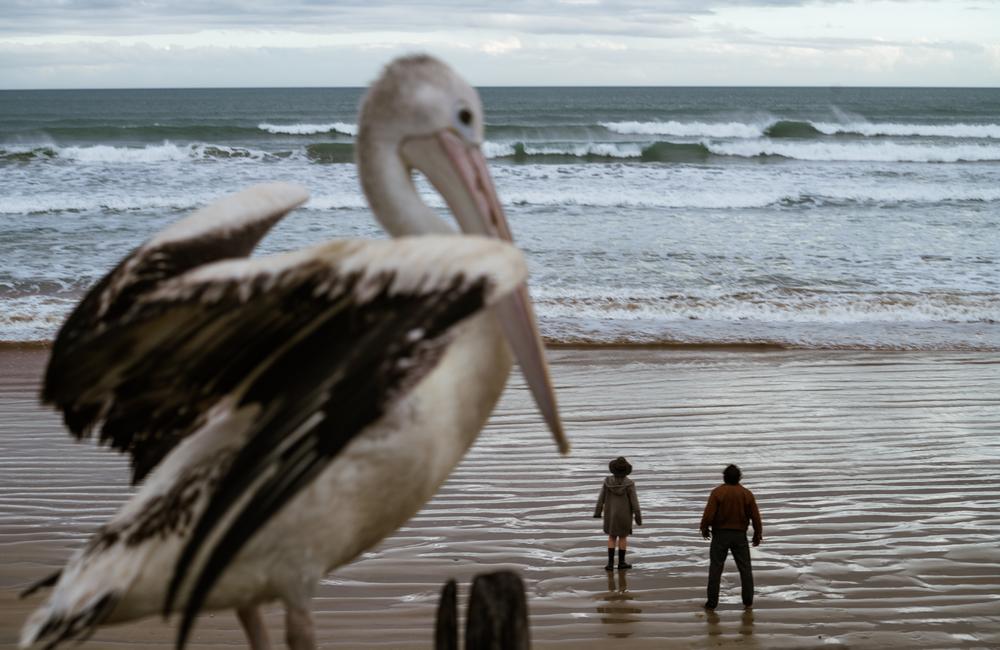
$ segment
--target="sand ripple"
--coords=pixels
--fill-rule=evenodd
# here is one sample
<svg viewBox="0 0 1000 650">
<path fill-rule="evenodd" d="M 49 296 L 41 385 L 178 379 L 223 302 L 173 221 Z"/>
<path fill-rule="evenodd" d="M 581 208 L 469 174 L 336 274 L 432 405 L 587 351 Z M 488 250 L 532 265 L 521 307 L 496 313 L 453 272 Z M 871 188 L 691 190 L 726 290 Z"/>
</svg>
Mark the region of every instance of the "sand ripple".
<svg viewBox="0 0 1000 650">
<path fill-rule="evenodd" d="M 559 459 L 518 376 L 486 432 L 437 497 L 417 517 L 377 549 L 324 581 L 315 604 L 324 647 L 429 647 L 436 595 L 447 576 L 468 582 L 475 573 L 500 568 L 517 568 L 528 583 L 533 635 L 537 647 L 703 647 L 733 644 L 764 647 L 999 647 L 1000 638 L 1000 495 L 995 478 L 1000 462 L 1000 361 L 983 353 L 754 352 L 566 349 L 553 353 L 553 368 L 574 454 Z M 5 350 L 0 356 L 0 577 L 3 587 L 0 645 L 11 642 L 28 606 L 13 601 L 12 590 L 58 566 L 127 496 L 125 462 L 117 455 L 67 441 L 56 416 L 36 406 L 34 396 L 42 352 Z M 739 611 L 734 568 L 729 564 L 718 614 L 703 613 L 707 547 L 696 532 L 704 499 L 728 461 L 743 465 L 746 485 L 756 492 L 765 522 L 765 544 L 752 552 L 759 599 L 752 615 Z M 646 523 L 632 539 L 635 568 L 625 574 L 605 575 L 600 526 L 590 517 L 607 461 L 621 453 L 631 460 Z M 173 637 L 163 624 L 154 622 L 105 631 L 86 647 L 169 646 Z M 195 640 L 204 645 L 241 645 L 233 617 L 228 613 L 201 620 Z M 281 621 L 274 611 L 269 616 L 277 631 Z"/>
</svg>

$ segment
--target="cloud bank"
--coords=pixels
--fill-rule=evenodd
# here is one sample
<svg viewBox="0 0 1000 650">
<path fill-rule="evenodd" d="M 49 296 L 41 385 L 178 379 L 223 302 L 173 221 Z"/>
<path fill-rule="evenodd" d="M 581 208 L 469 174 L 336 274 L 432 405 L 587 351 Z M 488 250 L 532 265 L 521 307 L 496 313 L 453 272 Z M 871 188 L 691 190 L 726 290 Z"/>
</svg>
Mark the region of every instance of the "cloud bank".
<svg viewBox="0 0 1000 650">
<path fill-rule="evenodd" d="M 150 0 L 0 0 L 0 88 L 101 87 L 365 85 L 389 57 L 404 52 L 428 51 L 446 58 L 478 85 L 997 85 L 1000 80 L 1000 36 L 994 26 L 1000 23 L 1000 2 L 989 0 L 945 0 L 913 2 L 846 0 L 511 0 L 502 4 L 469 0 L 424 0 L 403 5 L 379 1 L 255 0 L 236 3 Z"/>
</svg>

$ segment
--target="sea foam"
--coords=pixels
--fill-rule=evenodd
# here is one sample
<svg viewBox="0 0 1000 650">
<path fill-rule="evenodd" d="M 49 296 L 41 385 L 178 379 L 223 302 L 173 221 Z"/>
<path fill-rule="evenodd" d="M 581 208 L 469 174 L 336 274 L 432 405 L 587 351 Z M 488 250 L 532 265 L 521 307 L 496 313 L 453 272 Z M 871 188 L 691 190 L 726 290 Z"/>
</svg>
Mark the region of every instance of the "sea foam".
<svg viewBox="0 0 1000 650">
<path fill-rule="evenodd" d="M 972 162 L 1000 160 L 1000 145 L 988 144 L 953 144 L 949 145 L 907 144 L 892 142 L 794 142 L 761 139 L 726 142 L 708 141 L 704 144 L 712 154 L 743 157 L 775 156 L 812 161 L 891 162 Z"/>
<path fill-rule="evenodd" d="M 910 136 L 976 139 L 1000 139 L 1000 124 L 917 124 L 895 123 L 871 123 L 865 122 L 839 123 L 813 122 L 813 127 L 825 134 L 857 134 L 871 137 L 876 136 L 889 136 L 906 137 Z"/>
<path fill-rule="evenodd" d="M 343 122 L 334 122 L 325 124 L 293 124 L 281 125 L 266 123 L 262 123 L 258 125 L 258 129 L 275 134 L 304 135 L 310 135 L 334 132 L 352 136 L 357 135 L 357 125 Z"/>
<path fill-rule="evenodd" d="M 855 324 L 885 322 L 908 323 L 1000 323 L 1000 296 L 980 293 L 931 292 L 913 293 L 891 292 L 858 292 L 762 291 L 717 292 L 672 294 L 657 293 L 649 290 L 613 292 L 595 286 L 585 292 L 540 288 L 533 291 L 540 315 L 551 317 L 577 317 L 588 319 L 680 321 L 701 320 L 723 321 L 735 324 L 741 322 Z"/>
<path fill-rule="evenodd" d="M 136 147 L 102 145 L 84 146 L 46 147 L 43 151 L 52 152 L 46 156 L 88 164 L 136 164 L 191 160 L 192 159 L 248 159 L 261 160 L 274 156 L 270 153 L 246 147 L 197 143 L 181 145 L 165 142 L 161 144 Z"/>
<path fill-rule="evenodd" d="M 614 133 L 629 135 L 641 135 L 735 139 L 757 138 L 769 134 L 777 127 L 796 126 L 802 136 L 817 135 L 859 135 L 869 137 L 885 136 L 908 137 L 928 137 L 970 139 L 1000 139 L 1000 124 L 989 123 L 977 124 L 960 123 L 950 124 L 932 124 L 869 122 L 858 120 L 841 122 L 806 121 L 772 118 L 757 118 L 746 121 L 712 122 L 655 121 L 642 122 L 636 121 L 600 122 L 599 125 Z"/>
<path fill-rule="evenodd" d="M 625 121 L 623 122 L 601 122 L 600 126 L 616 133 L 628 135 L 659 135 L 685 137 L 744 138 L 752 138 L 762 136 L 769 123 L 717 122 L 683 122 L 677 121 L 651 122 Z"/>
</svg>

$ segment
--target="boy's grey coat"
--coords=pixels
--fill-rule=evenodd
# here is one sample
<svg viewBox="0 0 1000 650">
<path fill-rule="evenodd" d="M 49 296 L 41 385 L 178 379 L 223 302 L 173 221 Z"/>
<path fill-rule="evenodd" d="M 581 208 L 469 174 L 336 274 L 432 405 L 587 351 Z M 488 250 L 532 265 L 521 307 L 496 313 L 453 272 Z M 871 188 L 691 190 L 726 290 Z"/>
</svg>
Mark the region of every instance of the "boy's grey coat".
<svg viewBox="0 0 1000 650">
<path fill-rule="evenodd" d="M 601 490 L 594 516 L 600 519 L 603 510 L 603 528 L 605 533 L 612 536 L 627 536 L 632 534 L 632 525 L 633 517 L 637 525 L 642 525 L 642 519 L 634 483 L 630 478 L 610 476 L 606 478 Z"/>
</svg>

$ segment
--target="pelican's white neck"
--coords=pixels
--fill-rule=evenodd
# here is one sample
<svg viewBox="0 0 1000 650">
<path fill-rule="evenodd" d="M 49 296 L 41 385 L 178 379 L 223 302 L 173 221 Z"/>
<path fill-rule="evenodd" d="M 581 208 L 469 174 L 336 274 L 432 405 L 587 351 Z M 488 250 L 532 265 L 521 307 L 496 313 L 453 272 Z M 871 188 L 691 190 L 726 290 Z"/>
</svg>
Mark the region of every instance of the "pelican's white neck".
<svg viewBox="0 0 1000 650">
<path fill-rule="evenodd" d="M 405 166 L 394 146 L 385 141 L 381 141 L 362 131 L 356 142 L 358 149 L 357 155 L 358 169 L 361 185 L 376 218 L 390 235 L 396 237 L 417 235 L 454 233 L 454 229 L 431 209 L 418 194 L 414 185 L 410 170 Z"/>
</svg>

